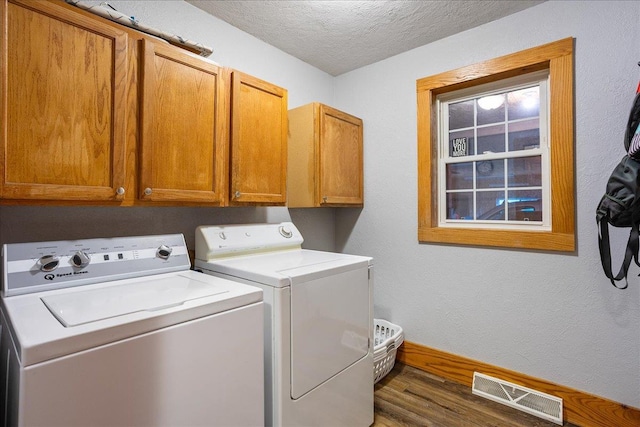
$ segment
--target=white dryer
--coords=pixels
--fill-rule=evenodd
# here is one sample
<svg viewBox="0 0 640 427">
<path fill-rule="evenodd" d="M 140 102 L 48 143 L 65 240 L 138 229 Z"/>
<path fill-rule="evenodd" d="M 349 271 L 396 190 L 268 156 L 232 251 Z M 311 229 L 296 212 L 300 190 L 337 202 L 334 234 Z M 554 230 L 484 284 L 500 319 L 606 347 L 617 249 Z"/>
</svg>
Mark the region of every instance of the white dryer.
<svg viewBox="0 0 640 427">
<path fill-rule="evenodd" d="M 192 271 L 183 235 L 170 235 L 13 244 L 4 245 L 2 252 L 1 359 L 0 382 L 3 391 L 0 403 L 0 422 L 7 426 L 228 426 L 235 425 L 254 426 L 263 423 L 264 388 L 263 377 L 263 314 L 262 291 L 258 288 Z"/>
<path fill-rule="evenodd" d="M 265 306 L 265 425 L 270 426 L 370 426 L 373 422 L 373 371 L 372 258 L 366 257 L 302 249 L 303 237 L 292 223 L 281 223 L 198 227 L 196 231 L 196 255 L 195 268 L 212 275 L 259 287 L 263 290 Z"/>
</svg>

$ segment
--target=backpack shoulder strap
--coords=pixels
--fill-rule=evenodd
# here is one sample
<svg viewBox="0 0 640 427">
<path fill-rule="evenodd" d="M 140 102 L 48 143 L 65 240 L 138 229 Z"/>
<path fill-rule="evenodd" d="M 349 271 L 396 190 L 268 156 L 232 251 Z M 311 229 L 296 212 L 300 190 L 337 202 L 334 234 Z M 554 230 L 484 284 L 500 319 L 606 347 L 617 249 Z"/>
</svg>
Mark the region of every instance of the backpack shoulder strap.
<svg viewBox="0 0 640 427">
<path fill-rule="evenodd" d="M 605 220 L 598 220 L 599 226 L 599 246 L 601 261 L 605 274 L 610 280 L 613 286 L 619 289 L 626 289 L 628 286 L 627 273 L 632 260 L 640 267 L 640 263 L 638 259 L 639 241 L 640 232 L 638 223 L 636 222 L 632 225 L 625 252 L 624 260 L 618 273 L 614 277 L 611 267 L 611 261 L 609 237 L 608 222 Z M 625 280 L 625 286 L 618 286 L 615 281 Z"/>
</svg>

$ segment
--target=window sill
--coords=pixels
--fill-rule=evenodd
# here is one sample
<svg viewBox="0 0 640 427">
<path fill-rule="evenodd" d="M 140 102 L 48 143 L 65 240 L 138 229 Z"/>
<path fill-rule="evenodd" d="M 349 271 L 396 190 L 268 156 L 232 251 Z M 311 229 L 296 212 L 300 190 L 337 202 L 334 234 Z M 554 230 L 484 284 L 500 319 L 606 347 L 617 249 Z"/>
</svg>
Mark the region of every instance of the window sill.
<svg viewBox="0 0 640 427">
<path fill-rule="evenodd" d="M 574 237 L 573 233 L 561 233 L 545 231 L 519 231 L 459 228 L 423 227 L 418 229 L 418 237 L 420 242 L 429 243 L 440 243 L 479 246 L 502 247 L 570 252 L 575 250 Z"/>
</svg>

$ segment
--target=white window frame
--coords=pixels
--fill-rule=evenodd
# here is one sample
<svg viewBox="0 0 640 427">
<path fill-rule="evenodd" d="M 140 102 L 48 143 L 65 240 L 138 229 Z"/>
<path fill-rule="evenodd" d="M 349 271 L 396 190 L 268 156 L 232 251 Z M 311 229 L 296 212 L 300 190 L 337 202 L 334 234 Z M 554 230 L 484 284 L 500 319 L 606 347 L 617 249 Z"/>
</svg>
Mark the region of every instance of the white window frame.
<svg viewBox="0 0 640 427">
<path fill-rule="evenodd" d="M 437 121 L 439 129 L 438 136 L 438 223 L 440 227 L 456 227 L 540 231 L 549 231 L 551 227 L 550 188 L 550 152 L 549 119 L 548 113 L 549 107 L 548 80 L 550 74 L 546 70 L 443 94 L 436 98 Z M 542 180 L 541 184 L 542 196 L 542 221 L 534 221 L 530 222 L 522 221 L 496 220 L 492 221 L 473 219 L 448 219 L 446 214 L 447 206 L 446 170 L 447 164 L 510 159 L 531 156 L 541 156 Z M 540 147 L 523 152 L 475 154 L 466 156 L 454 157 L 449 157 L 449 128 L 448 105 L 453 103 L 462 102 L 479 98 L 526 88 L 538 85 L 540 97 L 539 118 Z M 474 179 L 472 191 L 475 195 L 477 191 Z M 481 127 L 474 123 L 474 134 Z M 476 212 L 474 195 L 473 211 Z M 474 139 L 476 145 L 478 140 L 476 135 Z M 470 190 L 459 190 L 464 193 Z"/>
</svg>

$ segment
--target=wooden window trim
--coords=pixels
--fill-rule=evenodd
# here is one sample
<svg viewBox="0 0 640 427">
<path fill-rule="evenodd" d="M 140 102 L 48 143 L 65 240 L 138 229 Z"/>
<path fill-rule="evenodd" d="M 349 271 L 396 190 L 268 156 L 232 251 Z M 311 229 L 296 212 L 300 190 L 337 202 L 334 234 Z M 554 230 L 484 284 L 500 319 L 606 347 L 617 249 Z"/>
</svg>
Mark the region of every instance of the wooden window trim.
<svg viewBox="0 0 640 427">
<path fill-rule="evenodd" d="M 508 55 L 417 80 L 418 128 L 418 238 L 419 242 L 473 245 L 571 252 L 575 250 L 574 151 L 574 120 L 573 89 L 574 83 L 573 60 L 573 37 L 561 40 Z M 551 202 L 552 222 L 550 231 L 502 230 L 495 229 L 438 227 L 437 192 L 438 137 L 436 99 L 438 95 L 545 69 L 549 71 L 549 121 L 551 144 L 550 152 L 551 168 Z"/>
</svg>

